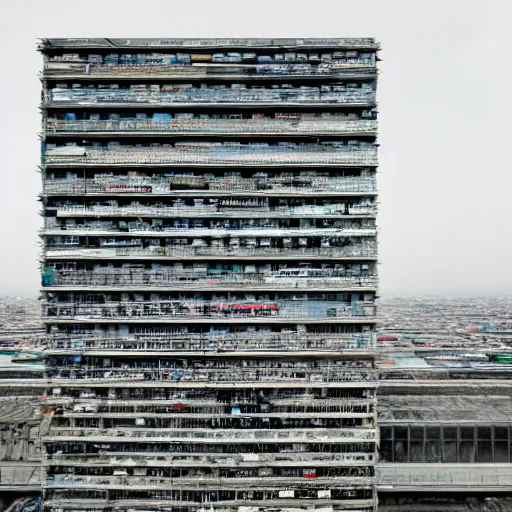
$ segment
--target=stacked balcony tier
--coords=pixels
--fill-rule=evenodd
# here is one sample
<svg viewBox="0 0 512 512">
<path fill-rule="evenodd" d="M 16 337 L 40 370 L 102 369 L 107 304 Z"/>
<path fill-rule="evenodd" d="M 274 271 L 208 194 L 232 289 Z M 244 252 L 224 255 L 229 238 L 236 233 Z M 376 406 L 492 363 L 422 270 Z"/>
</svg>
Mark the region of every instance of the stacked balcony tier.
<svg viewBox="0 0 512 512">
<path fill-rule="evenodd" d="M 158 387 L 126 387 L 113 382 L 108 388 L 99 383 L 87 388 L 78 381 L 66 387 L 49 390 L 45 403 L 45 408 L 59 411 L 45 439 L 44 469 L 47 476 L 47 503 L 71 506 L 69 493 L 73 492 L 75 508 L 86 502 L 100 506 L 113 497 L 121 508 L 137 501 L 151 507 L 157 497 L 174 502 L 187 493 L 187 507 L 194 508 L 197 500 L 208 498 L 213 508 L 225 508 L 223 495 L 236 507 L 238 501 L 245 500 L 245 506 L 266 507 L 269 501 L 285 506 L 304 507 L 331 501 L 334 510 L 370 510 L 374 452 L 377 435 L 371 425 L 375 415 L 375 390 L 356 386 L 323 388 L 314 382 L 307 386 L 270 388 L 261 385 L 245 389 L 233 385 L 220 389 L 185 388 L 178 390 L 166 387 L 165 381 Z M 261 477 L 273 483 L 262 484 Z"/>
</svg>

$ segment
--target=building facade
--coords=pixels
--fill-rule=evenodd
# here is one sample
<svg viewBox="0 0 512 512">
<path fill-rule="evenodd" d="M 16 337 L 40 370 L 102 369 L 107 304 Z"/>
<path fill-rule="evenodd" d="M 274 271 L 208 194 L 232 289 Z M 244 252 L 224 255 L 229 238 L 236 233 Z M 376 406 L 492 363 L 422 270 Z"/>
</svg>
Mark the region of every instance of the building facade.
<svg viewBox="0 0 512 512">
<path fill-rule="evenodd" d="M 43 412 L 52 418 L 42 432 L 44 503 L 47 511 L 158 510 L 253 512 L 268 510 L 372 511 L 377 505 L 374 476 L 377 450 L 375 348 L 375 300 L 377 289 L 376 192 L 376 66 L 378 46 L 373 39 L 234 40 L 52 39 L 40 42 L 45 65 L 42 76 L 44 251 L 42 261 L 43 309 L 48 341 Z"/>
</svg>

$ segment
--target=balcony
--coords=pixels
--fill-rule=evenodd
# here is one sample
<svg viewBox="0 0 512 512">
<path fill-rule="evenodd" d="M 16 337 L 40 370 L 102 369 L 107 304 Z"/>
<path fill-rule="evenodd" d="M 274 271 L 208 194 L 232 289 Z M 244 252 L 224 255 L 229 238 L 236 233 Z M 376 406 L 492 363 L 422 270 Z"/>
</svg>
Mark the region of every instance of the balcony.
<svg viewBox="0 0 512 512">
<path fill-rule="evenodd" d="M 375 135 L 377 130 L 377 120 L 352 120 L 333 116 L 325 118 L 316 117 L 299 117 L 291 115 L 287 118 L 247 119 L 242 120 L 224 119 L 199 119 L 177 118 L 171 119 L 169 114 L 169 119 L 140 119 L 135 117 L 116 120 L 103 120 L 99 119 L 87 120 L 70 120 L 50 118 L 46 122 L 45 135 L 93 133 L 92 134 L 110 133 L 117 135 L 122 133 L 144 135 L 143 133 L 161 135 L 167 134 L 216 135 L 281 135 L 327 135 L 332 134 Z"/>
<path fill-rule="evenodd" d="M 375 455 L 371 453 L 360 452 L 330 453 L 285 452 L 281 453 L 241 453 L 236 455 L 216 453 L 212 455 L 200 455 L 167 453 L 159 455 L 149 452 L 133 453 L 138 451 L 135 444 L 129 455 L 115 450 L 114 446 L 107 452 L 104 448 L 103 453 L 91 455 L 81 453 L 78 457 L 70 453 L 47 455 L 46 464 L 80 467 L 100 466 L 129 467 L 139 466 L 164 467 L 250 467 L 262 465 L 276 465 L 282 467 L 302 467 L 306 464 L 327 467 L 338 467 L 340 463 L 352 466 L 363 466 L 375 464 Z"/>
<path fill-rule="evenodd" d="M 124 302 L 106 302 L 102 304 L 94 304 L 55 302 L 45 302 L 43 305 L 45 320 L 52 323 L 57 320 L 88 321 L 98 321 L 109 322 L 121 320 L 148 321 L 174 320 L 178 322 L 188 320 L 201 323 L 215 321 L 238 321 L 244 323 L 248 321 L 270 322 L 275 321 L 305 319 L 320 319 L 337 321 L 344 320 L 354 321 L 358 319 L 372 321 L 375 316 L 375 304 L 359 301 L 345 303 L 338 301 L 279 300 L 264 302 L 259 301 L 247 302 L 221 302 L 213 300 L 184 300 L 158 300 L 147 302 L 142 301 Z"/>
<path fill-rule="evenodd" d="M 188 195 L 194 195 L 195 197 L 224 195 L 239 191 L 247 194 L 260 196 L 290 194 L 301 196 L 308 195 L 315 196 L 321 193 L 338 194 L 356 194 L 367 193 L 374 194 L 376 190 L 376 179 L 369 177 L 340 177 L 318 176 L 313 172 L 307 175 L 297 176 L 269 175 L 265 173 L 251 178 L 244 178 L 240 176 L 216 176 L 212 175 L 192 176 L 176 176 L 149 178 L 151 177 L 105 176 L 99 175 L 95 178 L 51 179 L 43 180 L 44 194 L 74 194 L 87 195 L 102 194 L 117 195 L 121 194 L 166 195 Z"/>
<path fill-rule="evenodd" d="M 45 63 L 43 74 L 45 78 L 62 78 L 70 77 L 82 79 L 89 78 L 134 78 L 141 79 L 162 77 L 167 78 L 209 79 L 224 78 L 282 78 L 369 74 L 376 73 L 374 52 L 351 50 L 347 52 L 325 52 L 320 55 L 316 53 L 283 51 L 276 48 L 263 55 L 250 52 L 211 53 L 213 52 L 165 54 L 159 53 L 120 54 L 114 53 L 105 55 L 68 53 L 51 56 Z"/>
<path fill-rule="evenodd" d="M 318 334 L 303 332 L 256 332 L 248 331 L 244 333 L 230 333 L 218 334 L 206 332 L 197 333 L 170 334 L 158 336 L 157 334 L 118 336 L 106 333 L 102 334 L 98 333 L 71 334 L 64 336 L 59 334 L 50 336 L 48 340 L 48 349 L 58 351 L 64 350 L 89 352 L 114 351 L 148 351 L 152 352 L 169 351 L 179 352 L 196 351 L 262 351 L 275 350 L 279 351 L 324 350 L 350 351 L 355 350 L 373 350 L 375 346 L 375 333 L 334 333 Z"/>
<path fill-rule="evenodd" d="M 378 166 L 377 147 L 373 145 L 353 146 L 326 144 L 303 144 L 269 145 L 265 143 L 260 144 L 204 143 L 177 143 L 173 145 L 146 147 L 137 147 L 128 145 L 104 147 L 69 145 L 46 149 L 44 162 L 47 167 L 87 165 L 96 166 L 120 165 L 143 166 L 167 165 L 190 166 L 262 166 L 270 167 L 303 165 L 326 166 L 346 165 L 359 166 Z"/>
<path fill-rule="evenodd" d="M 297 217 L 304 218 L 358 216 L 376 216 L 378 208 L 370 201 L 362 201 L 358 203 L 329 203 L 322 205 L 305 204 L 298 206 L 271 206 L 264 200 L 248 199 L 250 200 L 229 201 L 230 204 L 219 204 L 214 201 L 209 203 L 194 201 L 195 205 L 188 205 L 183 201 L 174 201 L 172 205 L 163 204 L 155 205 L 145 205 L 137 202 L 127 205 L 105 205 L 99 204 L 87 205 L 69 204 L 56 207 L 48 206 L 46 208 L 55 210 L 57 217 L 62 218 L 78 217 L 82 218 L 91 217 L 95 218 L 104 217 L 138 217 L 167 218 L 186 217 L 193 218 L 206 217 L 210 218 L 221 217 L 252 218 L 263 215 L 276 218 L 288 218 Z"/>
<path fill-rule="evenodd" d="M 42 236 L 76 237 L 83 236 L 94 236 L 114 238 L 125 237 L 162 237 L 176 235 L 183 240 L 188 237 L 198 238 L 207 237 L 228 237 L 240 240 L 242 236 L 247 240 L 258 238 L 270 239 L 283 236 L 283 245 L 295 245 L 287 242 L 289 238 L 298 237 L 303 240 L 312 237 L 334 238 L 376 236 L 375 219 L 355 216 L 324 218 L 313 217 L 305 218 L 301 216 L 284 219 L 255 214 L 250 218 L 226 218 L 214 219 L 202 218 L 146 219 L 138 218 L 134 220 L 105 220 L 85 219 L 77 223 L 75 219 L 58 219 L 54 217 L 46 217 Z M 127 246 L 140 245 L 131 242 Z"/>
<path fill-rule="evenodd" d="M 192 475 L 197 474 L 197 476 L 183 477 L 146 476 L 114 476 L 108 475 L 88 476 L 65 474 L 57 474 L 46 480 L 46 487 L 74 487 L 87 486 L 117 488 L 123 489 L 133 487 L 140 489 L 192 488 L 214 488 L 225 485 L 237 486 L 252 485 L 273 485 L 277 487 L 289 485 L 299 486 L 313 478 L 317 485 L 344 485 L 369 487 L 373 482 L 373 477 L 341 476 L 334 476 L 318 477 L 316 473 L 304 471 L 305 477 L 302 470 L 291 472 L 290 476 L 271 476 L 272 472 L 267 472 L 259 477 L 256 471 L 252 477 L 238 476 L 249 472 L 240 469 L 232 476 L 203 476 L 200 471 L 189 471 Z"/>
<path fill-rule="evenodd" d="M 178 259 L 223 259 L 227 260 L 240 258 L 259 259 L 282 259 L 286 260 L 297 258 L 301 259 L 314 258 L 324 259 L 343 258 L 352 259 L 356 258 L 377 259 L 377 249 L 376 244 L 369 243 L 348 245 L 344 247 L 273 247 L 269 245 L 259 246 L 222 245 L 218 246 L 155 246 L 143 247 L 140 239 L 134 247 L 125 247 L 121 246 L 108 248 L 109 245 L 122 245 L 122 242 L 103 242 L 104 248 L 84 247 L 74 247 L 65 244 L 59 245 L 49 245 L 46 251 L 46 259 L 109 259 L 113 258 L 142 260 L 147 259 L 163 260 Z"/>
<path fill-rule="evenodd" d="M 106 267 L 93 270 L 52 270 L 51 278 L 45 280 L 45 286 L 54 287 L 114 287 L 125 288 L 134 287 L 190 289 L 226 288 L 230 289 L 243 288 L 252 288 L 260 290 L 295 289 L 322 289 L 326 288 L 345 289 L 374 288 L 378 285 L 377 275 L 363 275 L 357 276 L 339 275 L 332 269 L 315 269 L 311 268 L 280 270 L 257 273 L 231 272 L 207 275 L 206 269 L 203 273 L 194 271 L 152 270 L 135 269 L 131 270 L 110 268 Z"/>
<path fill-rule="evenodd" d="M 141 105 L 153 108 L 167 105 L 192 107 L 197 106 L 217 108 L 230 106 L 238 108 L 243 107 L 272 107 L 280 105 L 331 106 L 374 106 L 376 102 L 375 92 L 370 84 L 325 85 L 320 87 L 312 87 L 308 86 L 294 87 L 283 85 L 276 87 L 248 87 L 243 84 L 233 84 L 229 87 L 223 86 L 200 87 L 183 84 L 174 84 L 170 85 L 134 85 L 129 88 L 121 88 L 117 85 L 112 85 L 107 88 L 84 87 L 62 88 L 56 87 L 48 91 L 44 99 L 43 108 L 68 108 L 71 104 L 74 108 L 89 106 L 108 108 L 119 106 L 141 109 Z"/>
</svg>

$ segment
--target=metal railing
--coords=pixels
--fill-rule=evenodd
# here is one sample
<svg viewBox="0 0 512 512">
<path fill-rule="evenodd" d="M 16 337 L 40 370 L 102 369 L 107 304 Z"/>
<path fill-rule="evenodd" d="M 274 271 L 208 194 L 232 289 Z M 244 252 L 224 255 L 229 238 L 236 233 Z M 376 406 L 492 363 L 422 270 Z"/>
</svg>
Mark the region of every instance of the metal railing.
<svg viewBox="0 0 512 512">
<path fill-rule="evenodd" d="M 58 350 L 125 350 L 166 351 L 170 350 L 183 351 L 219 351 L 234 350 L 238 351 L 255 350 L 374 350 L 376 342 L 376 337 L 374 333 L 321 334 L 299 333 L 271 333 L 246 331 L 246 333 L 239 333 L 211 334 L 206 332 L 201 334 L 192 333 L 172 334 L 163 336 L 151 335 L 113 336 L 108 333 L 93 335 L 86 333 L 82 335 L 75 334 L 50 336 L 47 341 L 47 348 Z"/>
<path fill-rule="evenodd" d="M 329 429 L 322 428 L 314 429 L 279 430 L 253 430 L 247 429 L 239 430 L 235 429 L 219 430 L 206 429 L 188 430 L 178 430 L 168 429 L 164 430 L 136 428 L 105 429 L 81 428 L 74 429 L 68 428 L 54 428 L 49 431 L 49 437 L 81 437 L 85 436 L 112 437 L 116 438 L 121 437 L 156 439 L 162 440 L 185 439 L 189 440 L 230 442 L 249 441 L 258 442 L 273 441 L 296 442 L 306 441 L 329 443 L 342 442 L 363 442 L 378 439 L 377 431 L 374 427 L 365 429 L 351 428 Z"/>
<path fill-rule="evenodd" d="M 225 287 L 236 288 L 280 289 L 294 288 L 298 289 L 319 288 L 349 288 L 374 287 L 379 283 L 376 275 L 351 276 L 343 275 L 334 275 L 332 270 L 328 271 L 315 270 L 317 277 L 298 277 L 283 275 L 283 271 L 272 271 L 257 273 L 234 272 L 214 273 L 187 271 L 136 269 L 120 269 L 104 267 L 91 270 L 54 270 L 51 280 L 47 280 L 46 286 L 97 286 L 101 287 L 120 286 L 168 287 L 189 289 Z"/>
<path fill-rule="evenodd" d="M 225 218 L 226 216 L 249 217 L 259 216 L 263 214 L 278 217 L 301 216 L 314 216 L 373 215 L 377 214 L 377 208 L 370 203 L 366 202 L 347 204 L 341 203 L 335 204 L 271 207 L 264 204 L 257 206 L 249 206 L 245 207 L 213 204 L 179 205 L 154 205 L 132 204 L 123 206 L 93 205 L 59 205 L 56 209 L 57 217 L 98 217 L 102 216 L 117 217 L 148 216 L 153 217 L 220 217 Z"/>
<path fill-rule="evenodd" d="M 374 370 L 349 368 L 335 368 L 311 370 L 300 368 L 285 368 L 275 369 L 267 368 L 238 370 L 234 368 L 224 369 L 180 369 L 174 370 L 170 369 L 158 371 L 154 369 L 121 369 L 115 370 L 111 368 L 83 368 L 61 367 L 51 370 L 51 379 L 69 378 L 73 380 L 108 381 L 114 382 L 118 381 L 141 382 L 150 381 L 184 383 L 231 383 L 235 382 L 244 383 L 260 382 L 267 383 L 276 383 L 284 381 L 307 382 L 376 382 L 378 375 Z"/>
<path fill-rule="evenodd" d="M 377 150 L 376 146 L 344 146 L 336 148 L 310 144 L 298 145 L 294 147 L 286 147 L 274 145 L 267 146 L 249 145 L 214 145 L 209 142 L 209 146 L 197 145 L 142 148 L 130 146 L 119 146 L 107 149 L 93 147 L 65 146 L 47 149 L 45 156 L 45 164 L 149 164 L 168 164 L 183 165 L 187 164 L 222 165 L 228 164 L 245 165 L 333 165 L 337 164 L 378 165 Z"/>
<path fill-rule="evenodd" d="M 95 454 L 84 460 L 83 455 L 78 458 L 70 454 L 59 454 L 47 455 L 46 460 L 57 465 L 80 465 L 89 462 L 114 466 L 133 467 L 136 462 L 142 465 L 154 465 L 154 466 L 175 464 L 177 468 L 181 465 L 206 464 L 211 468 L 223 464 L 236 467 L 241 466 L 280 462 L 284 466 L 295 464 L 312 463 L 319 462 L 323 463 L 332 462 L 334 466 L 342 462 L 352 462 L 371 463 L 375 461 L 375 454 L 362 452 L 328 453 L 303 452 L 269 453 L 242 454 L 237 455 L 216 453 L 211 455 L 198 455 L 166 453 L 162 461 L 162 456 L 157 457 L 150 452 L 143 452 L 127 455 L 115 451 L 114 446 L 109 450 L 103 448 L 99 454 Z M 130 452 L 137 452 L 135 446 Z"/>
<path fill-rule="evenodd" d="M 194 225 L 186 222 L 173 225 L 159 226 L 140 221 L 133 221 L 127 222 L 127 230 L 120 230 L 112 221 L 86 221 L 78 225 L 73 224 L 49 225 L 42 231 L 42 236 L 60 236 L 65 235 L 78 237 L 83 236 L 125 236 L 129 233 L 134 235 L 161 236 L 165 234 L 196 237 L 219 237 L 223 236 L 238 237 L 242 234 L 247 237 L 290 237 L 299 234 L 303 237 L 327 237 L 376 236 L 376 228 L 370 224 L 363 224 L 357 221 L 332 221 L 334 227 L 282 227 L 269 221 L 265 223 L 257 224 L 244 223 L 242 219 L 236 219 L 236 225 L 228 225 L 228 219 L 223 222 L 211 221 L 210 225 L 206 224 Z"/>
<path fill-rule="evenodd" d="M 116 257 L 139 258 L 173 258 L 184 259 L 200 257 L 223 258 L 234 258 L 238 257 L 249 258 L 274 258 L 278 257 L 287 258 L 297 257 L 302 258 L 351 258 L 356 257 L 377 258 L 377 245 L 372 243 L 362 244 L 355 244 L 343 247 L 286 247 L 256 246 L 245 247 L 240 245 L 234 246 L 227 245 L 213 246 L 156 246 L 144 247 L 140 246 L 128 247 L 116 247 L 108 248 L 109 244 L 105 243 L 103 248 L 85 247 L 78 247 L 74 248 L 64 245 L 49 245 L 45 254 L 46 258 L 83 257 L 111 258 Z M 138 245 L 143 245 L 141 240 Z"/>
<path fill-rule="evenodd" d="M 324 133 L 341 134 L 345 133 L 366 134 L 377 132 L 377 121 L 362 119 L 356 120 L 340 119 L 333 116 L 329 118 L 289 118 L 247 119 L 242 120 L 222 119 L 193 119 L 175 118 L 167 120 L 157 119 L 122 118 L 118 120 L 66 120 L 51 118 L 46 120 L 46 133 L 75 132 L 83 133 L 90 132 L 142 132 L 181 133 L 258 134 L 272 134 L 276 133 L 291 134 L 307 134 Z"/>
<path fill-rule="evenodd" d="M 123 302 L 106 302 L 102 304 L 88 304 L 76 302 L 43 302 L 44 315 L 48 320 L 55 319 L 140 319 L 175 318 L 195 320 L 202 319 L 268 319 L 272 318 L 287 319 L 308 318 L 373 318 L 375 314 L 375 304 L 359 301 L 349 303 L 343 303 L 339 301 L 307 300 L 286 300 L 263 302 L 256 301 L 250 302 L 222 302 L 210 300 L 157 300 L 149 302 L 143 301 Z"/>
<path fill-rule="evenodd" d="M 191 55 L 182 53 L 179 60 L 172 54 L 149 55 L 140 54 L 127 57 L 113 54 L 104 58 L 100 55 L 94 55 L 92 59 L 86 59 L 74 54 L 54 57 L 45 63 L 43 75 L 52 76 L 71 74 L 95 75 L 99 77 L 134 76 L 154 77 L 165 76 L 208 78 L 237 76 L 296 76 L 376 73 L 375 58 L 358 56 L 340 59 L 327 59 L 308 62 L 308 55 L 299 53 L 305 58 L 297 59 L 295 54 L 288 53 L 285 61 L 285 54 L 280 54 L 281 58 L 275 61 L 270 55 L 266 57 L 271 61 L 263 62 L 254 55 L 251 59 L 243 58 L 242 54 L 232 54 L 226 55 L 218 53 L 212 54 Z"/>
<path fill-rule="evenodd" d="M 148 104 L 152 105 L 207 104 L 266 104 L 270 103 L 281 104 L 302 104 L 307 105 L 312 103 L 339 104 L 375 104 L 376 96 L 371 86 L 367 88 L 348 88 L 344 86 L 310 87 L 282 87 L 276 88 L 246 87 L 241 84 L 234 84 L 230 87 L 220 86 L 212 86 L 204 88 L 187 85 L 174 84 L 167 86 L 133 86 L 129 89 L 116 87 L 104 88 L 91 88 L 87 87 L 73 88 L 54 88 L 49 91 L 44 103 L 87 105 L 106 104 Z"/>
<path fill-rule="evenodd" d="M 287 47 L 294 48 L 299 52 L 302 48 L 314 51 L 324 50 L 326 48 L 338 48 L 342 50 L 348 49 L 374 51 L 379 50 L 379 45 L 374 38 L 323 38 L 303 39 L 279 38 L 275 39 L 253 38 L 182 39 L 134 38 L 126 39 L 120 38 L 106 39 L 102 38 L 56 39 L 43 39 L 39 41 L 38 49 L 42 51 L 59 48 L 78 51 L 88 48 L 109 49 L 115 51 L 120 48 L 134 51 L 140 48 L 147 49 L 153 52 L 157 49 L 173 50 L 183 52 L 192 49 L 196 51 L 202 47 L 206 53 L 207 48 L 217 49 L 239 48 L 245 51 L 251 49 L 262 49 L 273 52 L 282 51 Z"/>
<path fill-rule="evenodd" d="M 263 194 L 282 192 L 293 193 L 299 195 L 314 195 L 320 192 L 356 193 L 361 192 L 376 192 L 376 178 L 364 177 L 319 177 L 312 174 L 308 176 L 298 176 L 294 177 L 265 175 L 261 177 L 245 178 L 240 177 L 200 176 L 171 176 L 167 178 L 134 177 L 118 176 L 98 176 L 93 179 L 76 178 L 68 179 L 47 179 L 43 181 L 44 193 L 90 194 L 106 192 L 117 194 L 121 193 L 166 194 L 173 192 L 178 195 L 180 190 L 194 190 L 200 193 L 206 193 L 211 190 L 213 194 L 224 191 L 244 190 L 254 192 L 259 191 Z"/>
</svg>

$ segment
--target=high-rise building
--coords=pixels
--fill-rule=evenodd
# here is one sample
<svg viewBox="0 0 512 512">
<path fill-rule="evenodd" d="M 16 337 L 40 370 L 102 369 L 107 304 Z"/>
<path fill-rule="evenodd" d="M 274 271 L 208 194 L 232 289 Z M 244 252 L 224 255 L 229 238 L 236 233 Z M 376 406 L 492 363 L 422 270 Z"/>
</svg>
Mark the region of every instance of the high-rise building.
<svg viewBox="0 0 512 512">
<path fill-rule="evenodd" d="M 375 511 L 374 469 L 377 443 L 374 358 L 377 278 L 376 208 L 376 42 L 372 39 L 50 39 L 40 42 L 43 56 L 43 175 L 44 247 L 42 267 L 44 321 L 48 331 L 47 378 L 42 429 L 44 500 L 47 511 L 144 510 L 251 512 L 270 510 Z"/>
</svg>

